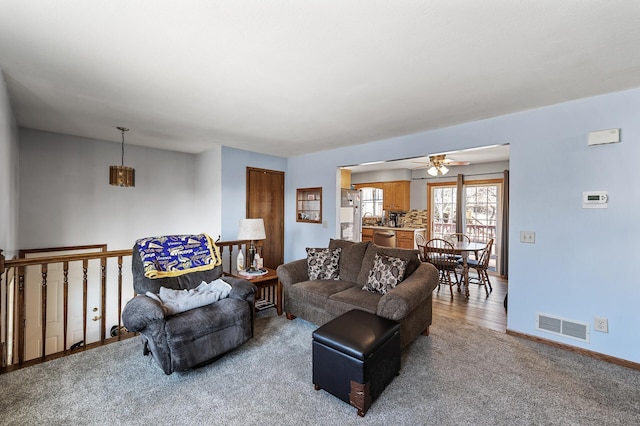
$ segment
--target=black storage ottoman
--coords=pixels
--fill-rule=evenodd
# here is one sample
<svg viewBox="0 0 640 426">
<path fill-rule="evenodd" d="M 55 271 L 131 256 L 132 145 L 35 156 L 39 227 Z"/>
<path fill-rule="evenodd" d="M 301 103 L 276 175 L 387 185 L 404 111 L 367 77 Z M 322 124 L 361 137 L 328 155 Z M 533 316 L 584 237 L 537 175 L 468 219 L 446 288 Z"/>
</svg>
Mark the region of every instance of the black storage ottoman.
<svg viewBox="0 0 640 426">
<path fill-rule="evenodd" d="M 323 389 L 358 409 L 358 415 L 364 416 L 372 403 L 399 372 L 400 368 L 400 326 L 397 322 L 360 310 L 352 310 L 328 322 L 313 332 L 313 382 L 316 390 Z"/>
</svg>

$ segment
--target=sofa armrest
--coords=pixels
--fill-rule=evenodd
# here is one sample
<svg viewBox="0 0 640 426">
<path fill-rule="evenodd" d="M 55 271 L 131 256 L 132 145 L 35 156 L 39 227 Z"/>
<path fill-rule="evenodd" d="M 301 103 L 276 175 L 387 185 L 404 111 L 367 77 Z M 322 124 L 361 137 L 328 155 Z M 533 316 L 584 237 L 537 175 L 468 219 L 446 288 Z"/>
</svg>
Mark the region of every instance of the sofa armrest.
<svg viewBox="0 0 640 426">
<path fill-rule="evenodd" d="M 257 290 L 256 286 L 248 280 L 241 278 L 229 276 L 225 276 L 221 278 L 230 285 L 233 287 L 229 295 L 230 298 L 234 298 L 249 301 L 253 303 L 254 295 Z"/>
<path fill-rule="evenodd" d="M 122 314 L 123 325 L 131 332 L 138 332 L 143 330 L 152 322 L 165 319 L 165 314 L 161 305 L 159 302 L 145 295 L 137 295 L 126 304 Z"/>
<path fill-rule="evenodd" d="M 397 286 L 382 296 L 378 304 L 376 314 L 382 317 L 398 321 L 408 316 L 410 312 L 418 306 L 429 297 L 438 284 L 438 270 L 432 265 L 427 263 L 423 263 L 408 277 Z"/>
<path fill-rule="evenodd" d="M 306 258 L 297 260 L 278 266 L 277 271 L 276 271 L 279 279 L 282 285 L 285 286 L 291 285 L 300 282 L 308 280 L 308 264 Z"/>
</svg>

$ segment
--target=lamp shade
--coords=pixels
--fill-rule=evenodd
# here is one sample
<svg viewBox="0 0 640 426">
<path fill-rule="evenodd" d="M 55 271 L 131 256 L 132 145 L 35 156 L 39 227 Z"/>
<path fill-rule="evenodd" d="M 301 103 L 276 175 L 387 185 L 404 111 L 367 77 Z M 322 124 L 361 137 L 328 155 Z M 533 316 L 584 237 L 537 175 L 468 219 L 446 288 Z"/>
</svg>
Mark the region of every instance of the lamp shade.
<svg viewBox="0 0 640 426">
<path fill-rule="evenodd" d="M 122 132 L 121 156 L 121 165 L 116 165 L 110 166 L 109 177 L 109 184 L 114 186 L 125 187 L 135 187 L 135 171 L 132 167 L 124 166 L 124 133 L 130 129 L 123 127 L 118 127 L 116 128 Z"/>
<path fill-rule="evenodd" d="M 239 223 L 238 240 L 262 240 L 266 239 L 266 235 L 265 231 L 264 222 L 262 218 L 258 218 L 254 219 L 241 219 Z"/>
<path fill-rule="evenodd" d="M 133 168 L 125 166 L 110 166 L 109 177 L 109 181 L 110 185 L 118 186 L 123 187 L 135 187 L 135 171 Z"/>
</svg>

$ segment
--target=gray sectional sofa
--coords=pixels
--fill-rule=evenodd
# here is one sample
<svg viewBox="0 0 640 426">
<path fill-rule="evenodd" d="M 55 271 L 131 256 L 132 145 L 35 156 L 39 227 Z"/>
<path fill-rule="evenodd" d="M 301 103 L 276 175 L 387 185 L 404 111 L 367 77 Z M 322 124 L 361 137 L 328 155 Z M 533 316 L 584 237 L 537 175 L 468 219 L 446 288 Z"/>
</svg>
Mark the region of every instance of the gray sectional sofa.
<svg viewBox="0 0 640 426">
<path fill-rule="evenodd" d="M 331 239 L 329 245 L 330 249 L 341 248 L 339 263 L 339 279 L 309 280 L 309 270 L 307 258 L 297 260 L 277 267 L 277 274 L 283 287 L 284 295 L 284 309 L 289 319 L 299 317 L 317 325 L 322 325 L 334 318 L 354 309 L 359 309 L 400 322 L 401 346 L 405 347 L 421 334 L 427 334 L 432 320 L 432 293 L 438 283 L 438 273 L 434 265 L 420 262 L 417 250 L 412 250 L 382 247 L 369 242 L 355 242 Z M 398 285 L 383 294 L 363 290 L 378 253 L 407 260 L 404 278 Z"/>
</svg>

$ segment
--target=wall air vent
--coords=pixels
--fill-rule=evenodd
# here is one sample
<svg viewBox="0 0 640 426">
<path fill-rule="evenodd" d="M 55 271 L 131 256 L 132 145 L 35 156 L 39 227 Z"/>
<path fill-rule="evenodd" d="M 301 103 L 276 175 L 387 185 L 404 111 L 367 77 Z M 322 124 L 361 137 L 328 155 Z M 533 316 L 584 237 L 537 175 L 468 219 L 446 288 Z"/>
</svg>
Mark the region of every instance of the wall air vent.
<svg viewBox="0 0 640 426">
<path fill-rule="evenodd" d="M 538 330 L 578 340 L 589 343 L 589 325 L 585 323 L 569 320 L 555 316 L 539 313 L 537 313 L 536 322 L 536 327 Z"/>
</svg>

